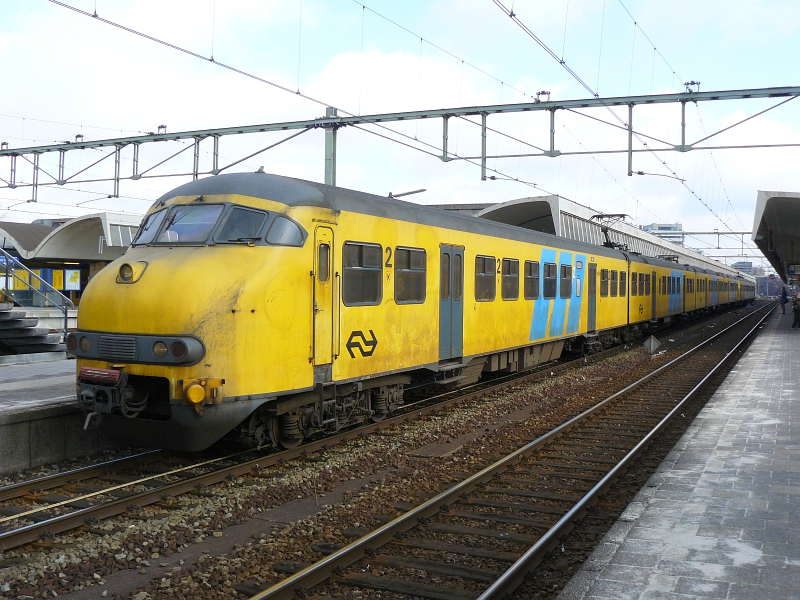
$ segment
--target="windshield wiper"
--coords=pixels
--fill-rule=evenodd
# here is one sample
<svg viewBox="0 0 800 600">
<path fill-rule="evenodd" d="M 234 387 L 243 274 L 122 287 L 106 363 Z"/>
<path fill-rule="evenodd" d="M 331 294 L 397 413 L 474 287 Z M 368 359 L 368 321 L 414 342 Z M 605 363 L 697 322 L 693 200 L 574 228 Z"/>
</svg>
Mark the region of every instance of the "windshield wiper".
<svg viewBox="0 0 800 600">
<path fill-rule="evenodd" d="M 226 241 L 231 242 L 254 242 L 260 240 L 261 238 L 257 236 L 258 237 L 241 237 L 234 239 L 229 239 Z"/>
</svg>

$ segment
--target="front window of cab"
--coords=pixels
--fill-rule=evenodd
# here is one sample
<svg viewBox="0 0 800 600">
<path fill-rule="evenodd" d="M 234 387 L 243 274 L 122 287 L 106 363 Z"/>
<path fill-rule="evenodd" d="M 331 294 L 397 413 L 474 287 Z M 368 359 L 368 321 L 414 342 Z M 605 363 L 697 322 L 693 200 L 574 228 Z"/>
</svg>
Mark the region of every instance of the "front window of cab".
<svg viewBox="0 0 800 600">
<path fill-rule="evenodd" d="M 206 241 L 215 225 L 224 207 L 223 205 L 185 205 L 176 207 L 171 213 L 164 227 L 156 239 L 156 243 L 165 243 L 169 244 L 180 243 L 202 243 Z"/>
<path fill-rule="evenodd" d="M 228 204 L 201 204 L 193 203 L 164 208 L 146 217 L 132 243 L 134 245 L 161 245 L 234 244 L 288 246 L 302 247 L 307 237 L 305 230 L 297 223 L 288 217 L 268 211 Z"/>
<path fill-rule="evenodd" d="M 133 245 L 151 243 L 155 237 L 167 211 L 167 209 L 163 209 L 148 216 L 140 228 L 136 236 L 132 242 Z"/>
</svg>

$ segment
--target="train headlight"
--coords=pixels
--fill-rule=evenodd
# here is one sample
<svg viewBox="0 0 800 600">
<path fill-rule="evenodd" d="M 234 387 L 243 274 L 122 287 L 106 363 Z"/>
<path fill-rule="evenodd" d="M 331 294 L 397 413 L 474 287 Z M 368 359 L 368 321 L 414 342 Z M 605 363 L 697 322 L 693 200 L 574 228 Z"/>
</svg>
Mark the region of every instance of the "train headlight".
<svg viewBox="0 0 800 600">
<path fill-rule="evenodd" d="M 171 346 L 171 353 L 174 358 L 178 360 L 183 360 L 186 355 L 187 351 L 187 347 L 184 343 L 180 341 L 175 341 Z"/>
<path fill-rule="evenodd" d="M 70 353 L 73 354 L 77 351 L 79 343 L 78 338 L 75 334 L 70 334 L 67 338 L 67 348 Z"/>
<path fill-rule="evenodd" d="M 133 269 L 130 264 L 125 263 L 121 266 L 119 270 L 119 277 L 121 281 L 126 282 L 130 282 L 132 279 L 134 274 Z"/>
<path fill-rule="evenodd" d="M 88 338 L 84 336 L 85 337 L 81 337 L 79 341 L 79 345 L 81 352 L 85 353 L 89 352 L 90 348 L 90 342 Z"/>
<path fill-rule="evenodd" d="M 162 341 L 156 341 L 153 346 L 153 354 L 158 358 L 163 358 L 167 355 L 168 349 L 167 345 Z"/>
<path fill-rule="evenodd" d="M 205 390 L 200 384 L 194 383 L 187 388 L 185 393 L 187 398 L 190 402 L 194 404 L 198 404 L 204 401 L 205 397 Z"/>
</svg>

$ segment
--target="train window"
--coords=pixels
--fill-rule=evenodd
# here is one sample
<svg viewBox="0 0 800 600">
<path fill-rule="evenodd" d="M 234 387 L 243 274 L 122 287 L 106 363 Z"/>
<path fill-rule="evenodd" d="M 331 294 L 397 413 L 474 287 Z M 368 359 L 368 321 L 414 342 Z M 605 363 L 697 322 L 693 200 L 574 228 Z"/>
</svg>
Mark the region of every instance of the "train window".
<svg viewBox="0 0 800 600">
<path fill-rule="evenodd" d="M 627 273 L 623 271 L 620 271 L 619 276 L 619 296 L 622 297 L 626 296 L 627 290 Z"/>
<path fill-rule="evenodd" d="M 223 243 L 242 243 L 259 241 L 260 237 L 259 234 L 269 215 L 265 212 L 238 207 L 233 207 L 228 214 L 223 224 L 215 236 L 215 241 Z"/>
<path fill-rule="evenodd" d="M 611 270 L 610 275 L 610 296 L 617 297 L 618 293 L 618 270 Z"/>
<path fill-rule="evenodd" d="M 538 299 L 539 295 L 539 262 L 525 261 L 524 284 L 524 299 Z"/>
<path fill-rule="evenodd" d="M 440 286 L 440 294 L 441 300 L 448 300 L 450 297 L 450 280 L 451 282 L 450 274 L 451 260 L 450 255 L 446 253 L 441 253 L 441 266 L 440 275 L 441 279 Z"/>
<path fill-rule="evenodd" d="M 556 294 L 557 276 L 557 268 L 555 263 L 544 263 L 544 273 L 543 294 L 544 298 L 549 299 L 555 298 Z"/>
<path fill-rule="evenodd" d="M 519 296 L 519 261 L 515 259 L 503 259 L 502 264 L 501 296 L 503 300 L 517 300 Z"/>
<path fill-rule="evenodd" d="M 461 300 L 463 291 L 463 258 L 460 254 L 456 254 L 454 258 L 453 273 L 454 278 L 453 295 L 455 301 Z"/>
<path fill-rule="evenodd" d="M 302 246 L 304 242 L 304 234 L 301 228 L 293 221 L 283 216 L 277 216 L 274 220 L 268 231 L 266 238 L 267 243 L 272 245 L 295 246 Z"/>
<path fill-rule="evenodd" d="M 317 277 L 320 282 L 328 282 L 330 275 L 330 264 L 329 260 L 330 252 L 330 246 L 324 243 L 318 245 L 318 270 Z"/>
<path fill-rule="evenodd" d="M 570 298 L 572 294 L 572 266 L 561 264 L 560 298 Z"/>
<path fill-rule="evenodd" d="M 395 251 L 395 301 L 400 304 L 413 303 L 424 303 L 426 296 L 426 253 L 424 249 L 403 248 L 397 247 Z"/>
<path fill-rule="evenodd" d="M 372 244 L 346 242 L 343 249 L 343 272 L 342 295 L 343 303 L 347 306 L 370 305 L 379 305 L 382 298 L 382 249 L 380 245 Z"/>
<path fill-rule="evenodd" d="M 483 256 L 477 256 L 475 265 L 475 297 L 477 301 L 493 301 L 496 296 L 496 282 L 495 257 Z"/>
<path fill-rule="evenodd" d="M 165 227 L 158 236 L 156 242 L 170 244 L 191 243 L 195 244 L 205 242 L 218 220 L 225 205 L 190 204 L 177 207 L 169 216 Z"/>
<path fill-rule="evenodd" d="M 633 272 L 631 273 L 630 292 L 630 296 L 638 296 L 638 280 L 637 273 Z"/>
<path fill-rule="evenodd" d="M 643 295 L 648 296 L 651 294 L 651 275 L 649 274 L 645 274 L 644 277 L 644 288 L 645 290 Z"/>
<path fill-rule="evenodd" d="M 679 277 L 677 277 L 677 293 L 680 294 L 682 289 L 682 279 Z"/>
<path fill-rule="evenodd" d="M 152 242 L 167 212 L 167 209 L 163 209 L 148 216 L 140 227 L 132 243 L 134 245 L 147 244 Z"/>
<path fill-rule="evenodd" d="M 608 297 L 608 283 L 609 273 L 608 269 L 601 269 L 600 278 L 600 297 Z"/>
</svg>

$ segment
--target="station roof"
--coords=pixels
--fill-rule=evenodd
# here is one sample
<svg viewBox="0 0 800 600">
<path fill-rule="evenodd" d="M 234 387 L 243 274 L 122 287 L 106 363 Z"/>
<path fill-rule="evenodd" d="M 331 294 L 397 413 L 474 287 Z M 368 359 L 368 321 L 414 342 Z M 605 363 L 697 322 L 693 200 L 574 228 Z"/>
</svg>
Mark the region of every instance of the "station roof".
<svg viewBox="0 0 800 600">
<path fill-rule="evenodd" d="M 765 256 L 783 281 L 787 283 L 797 282 L 800 277 L 800 192 L 783 192 L 759 191 L 757 196 L 752 237 L 753 241 Z"/>
<path fill-rule="evenodd" d="M 489 206 L 478 212 L 477 217 L 553 234 L 564 238 L 602 246 L 605 241 L 600 222 L 591 218 L 600 212 L 591 208 L 555 195 L 523 198 Z M 682 264 L 710 270 L 734 276 L 741 273 L 728 266 L 685 247 L 673 243 L 627 223 L 619 221 L 610 226 L 609 235 L 611 241 L 626 246 L 629 250 L 646 256 L 673 259 Z"/>
<path fill-rule="evenodd" d="M 36 259 L 86 261 L 90 262 L 111 261 L 122 255 L 130 244 L 140 223 L 141 216 L 113 213 L 98 213 L 82 216 L 71 220 L 55 228 L 39 224 L 0 222 L 0 240 L 5 248 L 14 248 L 23 259 L 30 260 Z"/>
</svg>

